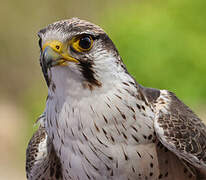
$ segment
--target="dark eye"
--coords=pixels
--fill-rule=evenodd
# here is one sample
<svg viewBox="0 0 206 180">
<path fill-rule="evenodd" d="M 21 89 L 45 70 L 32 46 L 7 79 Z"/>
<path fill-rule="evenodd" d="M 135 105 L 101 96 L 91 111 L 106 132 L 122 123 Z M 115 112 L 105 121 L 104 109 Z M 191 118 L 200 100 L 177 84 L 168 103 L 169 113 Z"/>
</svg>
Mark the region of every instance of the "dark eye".
<svg viewBox="0 0 206 180">
<path fill-rule="evenodd" d="M 79 43 L 79 47 L 83 49 L 83 50 L 87 50 L 91 48 L 92 44 L 92 40 L 90 36 L 84 36 L 80 38 Z"/>
<path fill-rule="evenodd" d="M 77 52 L 86 52 L 90 50 L 92 48 L 93 44 L 93 38 L 89 35 L 82 35 L 80 36 L 74 37 L 71 45 L 72 49 Z"/>
</svg>

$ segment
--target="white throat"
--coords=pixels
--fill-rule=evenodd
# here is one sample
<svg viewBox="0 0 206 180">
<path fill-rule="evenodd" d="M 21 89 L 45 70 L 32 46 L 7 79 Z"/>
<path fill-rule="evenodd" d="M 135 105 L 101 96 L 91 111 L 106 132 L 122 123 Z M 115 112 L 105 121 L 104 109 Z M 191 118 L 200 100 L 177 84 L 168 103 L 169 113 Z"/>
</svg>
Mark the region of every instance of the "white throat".
<svg viewBox="0 0 206 180">
<path fill-rule="evenodd" d="M 116 56 L 115 58 L 112 54 L 105 56 L 105 54 L 97 56 L 97 57 L 93 66 L 94 75 L 98 82 L 99 82 L 99 86 L 91 84 L 84 78 L 80 69 L 76 64 L 70 64 L 64 67 L 58 66 L 51 68 L 50 72 L 51 84 L 49 88 L 49 95 L 54 96 L 61 99 L 69 98 L 75 101 L 85 97 L 90 97 L 94 95 L 98 96 L 106 93 L 112 90 L 120 88 L 121 89 L 122 82 L 130 81 L 134 81 L 132 77 L 129 74 L 125 73 L 125 69 L 121 65 L 121 61 L 118 65 Z"/>
</svg>

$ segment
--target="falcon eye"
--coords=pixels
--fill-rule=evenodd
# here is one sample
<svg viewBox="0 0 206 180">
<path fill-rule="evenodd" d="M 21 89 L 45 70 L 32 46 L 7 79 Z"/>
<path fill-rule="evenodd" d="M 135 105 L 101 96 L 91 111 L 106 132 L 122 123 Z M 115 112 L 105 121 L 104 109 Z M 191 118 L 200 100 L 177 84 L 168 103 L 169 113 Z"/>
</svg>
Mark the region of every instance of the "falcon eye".
<svg viewBox="0 0 206 180">
<path fill-rule="evenodd" d="M 92 37 L 88 35 L 83 35 L 85 36 L 75 37 L 72 43 L 72 47 L 75 51 L 80 52 L 84 52 L 88 51 L 92 48 L 93 42 L 93 41 Z"/>
<path fill-rule="evenodd" d="M 91 47 L 91 42 L 92 44 L 91 39 L 89 36 L 85 36 L 85 37 L 80 38 L 79 42 L 79 46 L 83 49 L 87 50 L 88 49 Z"/>
</svg>

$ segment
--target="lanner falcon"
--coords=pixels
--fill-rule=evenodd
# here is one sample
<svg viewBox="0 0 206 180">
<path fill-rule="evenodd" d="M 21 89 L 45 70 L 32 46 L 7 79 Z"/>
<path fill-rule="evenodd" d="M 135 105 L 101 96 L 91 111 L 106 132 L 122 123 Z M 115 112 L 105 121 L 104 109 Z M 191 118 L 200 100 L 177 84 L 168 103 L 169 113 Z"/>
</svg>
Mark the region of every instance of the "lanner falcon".
<svg viewBox="0 0 206 180">
<path fill-rule="evenodd" d="M 181 101 L 175 96 L 172 92 L 144 87 L 137 83 L 127 70 L 114 44 L 105 32 L 98 26 L 86 21 L 75 18 L 56 22 L 39 31 L 40 62 L 44 76 L 48 86 L 48 96 L 44 113 L 39 119 L 40 126 L 29 142 L 26 155 L 26 172 L 29 180 L 97 180 L 155 180 L 159 179 L 168 180 L 195 180 L 206 179 L 206 127 L 200 119 Z"/>
</svg>

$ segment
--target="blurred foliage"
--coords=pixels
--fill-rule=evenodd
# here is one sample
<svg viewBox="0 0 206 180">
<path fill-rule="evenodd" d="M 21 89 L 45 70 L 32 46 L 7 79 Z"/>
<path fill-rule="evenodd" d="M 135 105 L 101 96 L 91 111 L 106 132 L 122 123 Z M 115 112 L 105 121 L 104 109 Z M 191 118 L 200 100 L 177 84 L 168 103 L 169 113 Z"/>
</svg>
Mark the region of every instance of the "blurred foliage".
<svg viewBox="0 0 206 180">
<path fill-rule="evenodd" d="M 110 35 L 117 47 L 129 71 L 134 75 L 138 82 L 146 86 L 167 89 L 174 92 L 187 103 L 192 104 L 205 103 L 206 97 L 206 84 L 205 80 L 206 66 L 206 22 L 205 24 L 206 12 L 203 7 L 206 7 L 206 1 L 202 0 L 193 1 L 183 0 L 164 1 L 160 0 L 156 1 L 140 1 L 124 4 L 114 10 L 112 8 L 102 20 L 102 23 Z"/>
</svg>

